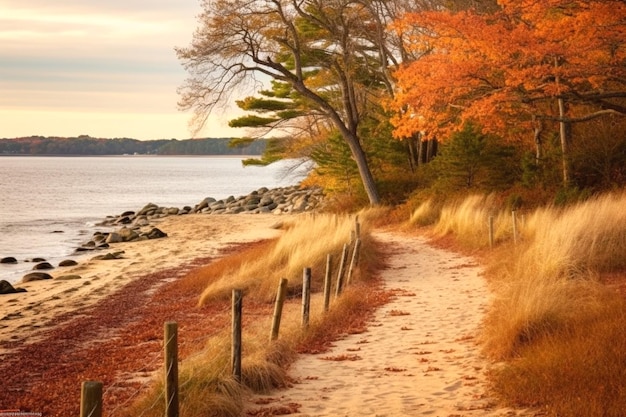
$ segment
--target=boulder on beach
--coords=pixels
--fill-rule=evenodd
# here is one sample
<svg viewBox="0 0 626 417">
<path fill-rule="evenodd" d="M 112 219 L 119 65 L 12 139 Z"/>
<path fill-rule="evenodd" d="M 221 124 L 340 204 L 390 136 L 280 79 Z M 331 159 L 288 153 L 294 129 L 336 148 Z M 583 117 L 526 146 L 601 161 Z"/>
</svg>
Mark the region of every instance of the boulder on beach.
<svg viewBox="0 0 626 417">
<path fill-rule="evenodd" d="M 145 234 L 144 235 L 150 239 L 154 239 L 167 237 L 167 234 L 155 227 L 153 227 L 150 231 Z"/>
<path fill-rule="evenodd" d="M 21 283 L 25 283 L 33 281 L 45 280 L 52 279 L 52 277 L 50 274 L 43 272 L 32 272 L 22 277 Z"/>
<path fill-rule="evenodd" d="M 17 263 L 17 259 L 14 257 L 10 256 L 8 257 L 4 257 L 0 259 L 0 264 L 15 264 Z"/>
<path fill-rule="evenodd" d="M 149 203 L 141 209 L 137 214 L 137 216 L 144 215 L 151 215 L 155 213 L 159 208 L 159 206 L 153 203 Z"/>
<path fill-rule="evenodd" d="M 22 292 L 26 292 L 26 289 L 22 288 L 14 288 L 12 284 L 5 280 L 0 280 L 0 294 L 12 294 Z"/>
<path fill-rule="evenodd" d="M 74 266 L 78 264 L 75 260 L 67 259 L 68 260 L 64 260 L 59 263 L 59 267 L 63 267 Z"/>
<path fill-rule="evenodd" d="M 106 239 L 106 243 L 118 243 L 123 242 L 123 238 L 117 233 L 116 232 L 112 232 L 110 233 L 109 233 Z"/>
<path fill-rule="evenodd" d="M 92 258 L 90 259 L 95 260 L 107 260 L 122 259 L 125 252 L 123 251 L 116 251 L 118 252 L 108 253 L 103 255 L 99 255 Z"/>
<path fill-rule="evenodd" d="M 55 278 L 54 277 L 55 281 L 59 281 L 59 280 L 63 281 L 72 280 L 78 280 L 83 278 L 79 275 L 73 274 L 68 274 L 70 275 L 65 275 L 59 276 Z"/>
<path fill-rule="evenodd" d="M 54 266 L 52 265 L 48 262 L 40 262 L 33 266 L 32 270 L 43 270 L 54 269 Z"/>
<path fill-rule="evenodd" d="M 117 233 L 121 238 L 123 242 L 127 242 L 132 241 L 138 238 L 139 236 L 134 230 L 129 228 L 124 227 L 117 231 Z M 106 242 L 109 243 L 113 243 L 111 242 Z"/>
</svg>

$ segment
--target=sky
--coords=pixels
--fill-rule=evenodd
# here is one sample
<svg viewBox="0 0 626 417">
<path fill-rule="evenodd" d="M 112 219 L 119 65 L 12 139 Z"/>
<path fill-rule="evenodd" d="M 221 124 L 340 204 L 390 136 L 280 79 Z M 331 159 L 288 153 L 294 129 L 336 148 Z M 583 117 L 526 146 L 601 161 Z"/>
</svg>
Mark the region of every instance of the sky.
<svg viewBox="0 0 626 417">
<path fill-rule="evenodd" d="M 183 84 L 186 74 L 175 54 L 174 47 L 189 46 L 200 12 L 200 0 L 0 0 L 0 139 L 37 135 L 71 137 L 82 135 L 105 138 L 126 137 L 143 140 L 156 139 L 186 139 L 193 136 L 187 124 L 193 115 L 177 110 L 177 88 Z M 218 137 L 245 136 L 241 130 L 227 128 L 228 111 L 217 110 L 198 137 Z"/>
</svg>

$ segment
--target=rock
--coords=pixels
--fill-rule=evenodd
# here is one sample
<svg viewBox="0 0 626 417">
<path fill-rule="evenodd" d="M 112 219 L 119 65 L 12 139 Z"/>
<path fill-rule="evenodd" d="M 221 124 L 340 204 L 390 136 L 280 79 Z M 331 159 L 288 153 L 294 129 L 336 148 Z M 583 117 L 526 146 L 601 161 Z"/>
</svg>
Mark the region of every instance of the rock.
<svg viewBox="0 0 626 417">
<path fill-rule="evenodd" d="M 67 259 L 68 260 L 64 260 L 59 263 L 59 267 L 65 267 L 74 266 L 78 264 L 75 260 Z"/>
<path fill-rule="evenodd" d="M 133 217 L 135 215 L 135 211 L 125 211 L 119 216 L 122 217 Z"/>
<path fill-rule="evenodd" d="M 22 292 L 26 292 L 26 289 L 22 288 L 14 288 L 12 284 L 5 280 L 0 280 L 0 294 L 12 294 Z"/>
<path fill-rule="evenodd" d="M 167 237 L 167 234 L 163 232 L 159 229 L 155 227 L 154 227 L 147 233 L 143 235 L 150 239 L 154 239 Z"/>
<path fill-rule="evenodd" d="M 8 256 L 10 257 L 5 257 L 1 259 L 0 260 L 0 264 L 14 264 L 18 263 L 17 259 L 14 257 Z"/>
<path fill-rule="evenodd" d="M 115 224 L 128 224 L 132 223 L 132 221 L 131 217 L 127 216 L 125 216 L 118 218 L 115 222 Z"/>
<path fill-rule="evenodd" d="M 121 237 L 123 242 L 128 242 L 133 240 L 139 237 L 139 235 L 133 230 L 125 227 L 117 231 L 118 235 Z M 112 242 L 108 242 L 106 243 L 110 243 Z"/>
<path fill-rule="evenodd" d="M 92 239 L 96 244 L 100 244 L 100 243 L 105 241 L 108 235 L 100 232 L 95 232 L 92 238 Z"/>
<path fill-rule="evenodd" d="M 146 215 L 143 215 L 135 217 L 132 223 L 135 226 L 141 227 L 149 225 L 149 220 L 147 216 Z"/>
<path fill-rule="evenodd" d="M 137 213 L 137 216 L 144 215 L 151 215 L 155 213 L 157 211 L 159 207 L 155 204 L 151 203 L 149 203 Z"/>
<path fill-rule="evenodd" d="M 79 275 L 71 274 L 67 275 L 64 275 L 54 278 L 55 281 L 59 280 L 63 281 L 68 280 L 76 280 L 81 279 L 83 278 Z"/>
<path fill-rule="evenodd" d="M 41 262 L 35 265 L 34 265 L 32 269 L 35 270 L 43 270 L 54 269 L 54 266 L 52 265 L 48 262 Z"/>
<path fill-rule="evenodd" d="M 115 232 L 111 232 L 106 239 L 106 243 L 118 243 L 123 242 L 123 238 L 117 233 Z"/>
<path fill-rule="evenodd" d="M 52 275 L 42 272 L 32 272 L 23 276 L 21 282 L 24 283 L 35 281 L 52 279 Z"/>
<path fill-rule="evenodd" d="M 36 258 L 31 259 L 31 262 L 44 262 L 47 260 L 44 258 L 38 257 L 34 257 Z"/>
<path fill-rule="evenodd" d="M 96 256 L 90 259 L 94 260 L 107 260 L 122 259 L 123 257 L 124 251 L 119 251 L 117 252 L 109 253 L 102 255 L 101 255 Z"/>
</svg>

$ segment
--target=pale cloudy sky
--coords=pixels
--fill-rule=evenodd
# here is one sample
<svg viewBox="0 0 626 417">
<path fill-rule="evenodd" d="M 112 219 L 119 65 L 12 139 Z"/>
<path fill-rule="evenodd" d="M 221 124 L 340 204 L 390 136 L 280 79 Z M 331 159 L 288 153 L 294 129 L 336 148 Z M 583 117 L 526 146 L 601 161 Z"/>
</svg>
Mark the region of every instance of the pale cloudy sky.
<svg viewBox="0 0 626 417">
<path fill-rule="evenodd" d="M 201 12 L 199 0 L 0 0 L 0 139 L 35 135 L 48 136 L 75 136 L 86 134 L 95 137 L 129 137 L 138 139 L 191 138 L 187 123 L 192 115 L 178 111 L 176 90 L 187 76 L 174 52 L 174 46 L 187 46 L 197 25 L 196 17 Z M 227 115 L 218 110 L 201 133 L 202 137 L 243 136 L 243 132 L 227 128 Z"/>
</svg>

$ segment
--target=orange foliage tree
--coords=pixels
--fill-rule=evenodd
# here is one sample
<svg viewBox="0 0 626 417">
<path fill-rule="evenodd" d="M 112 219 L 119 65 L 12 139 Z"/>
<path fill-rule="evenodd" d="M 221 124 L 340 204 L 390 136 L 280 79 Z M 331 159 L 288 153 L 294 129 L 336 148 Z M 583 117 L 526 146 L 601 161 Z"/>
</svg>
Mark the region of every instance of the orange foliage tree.
<svg viewBox="0 0 626 417">
<path fill-rule="evenodd" d="M 508 137 L 525 132 L 533 132 L 538 163 L 542 156 L 541 147 L 543 124 L 550 122 L 558 124 L 563 158 L 563 180 L 566 185 L 570 182 L 569 148 L 571 139 L 569 125 L 610 114 L 626 114 L 622 98 L 626 97 L 626 4 L 620 0 L 584 1 L 562 0 L 498 0 L 499 9 L 491 13 L 438 11 L 407 14 L 393 26 L 409 43 L 408 48 L 418 59 L 401 67 L 396 72 L 398 91 L 391 105 L 394 112 L 395 137 L 404 138 L 423 131 L 441 138 L 460 128 L 468 120 L 477 121 L 488 131 Z"/>
</svg>

